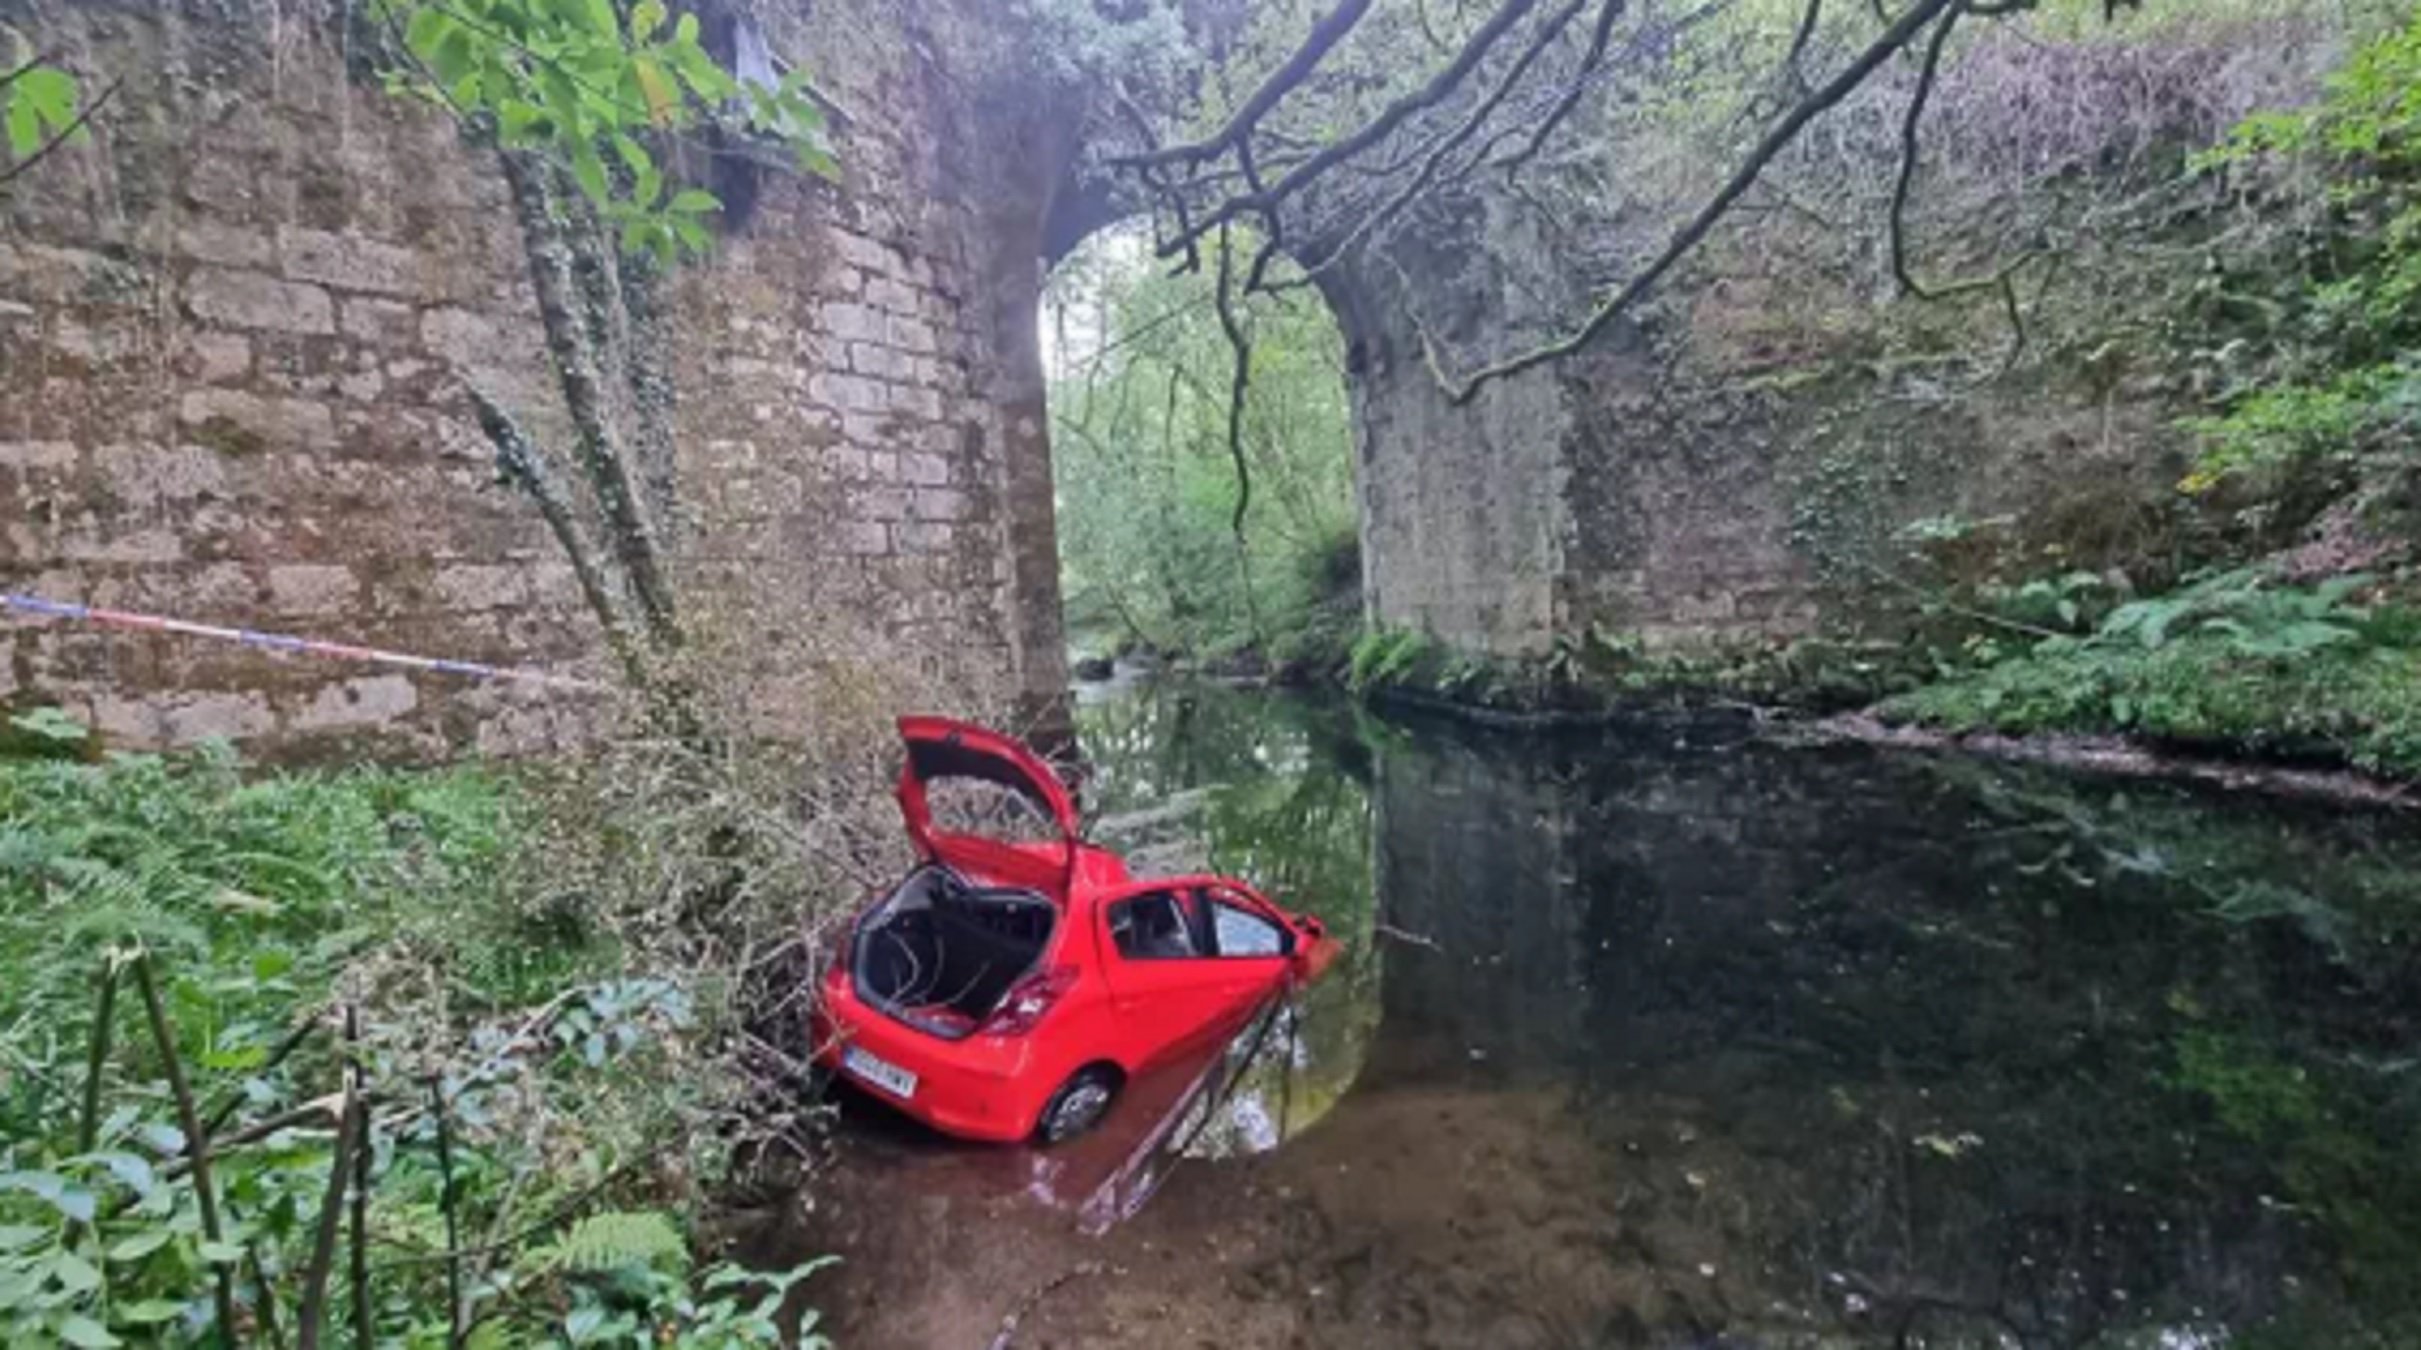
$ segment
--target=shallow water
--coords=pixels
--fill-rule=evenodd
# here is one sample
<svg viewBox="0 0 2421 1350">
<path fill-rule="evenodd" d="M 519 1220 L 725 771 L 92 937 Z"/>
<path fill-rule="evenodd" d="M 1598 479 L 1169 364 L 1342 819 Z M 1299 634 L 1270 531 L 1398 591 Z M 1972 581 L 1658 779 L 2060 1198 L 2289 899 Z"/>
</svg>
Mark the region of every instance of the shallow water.
<svg viewBox="0 0 2421 1350">
<path fill-rule="evenodd" d="M 1095 1163 L 958 1149 L 887 1129 L 859 1130 L 856 1207 L 844 1183 L 828 1242 L 866 1257 L 837 1310 L 858 1344 L 986 1343 L 992 1320 L 1026 1304 L 1018 1345 L 2421 1345 L 2421 851 L 2412 818 L 1891 751 L 1781 748 L 1734 719 L 1689 719 L 1533 737 L 1377 721 L 1347 706 L 1211 687 L 1131 688 L 1079 710 L 1098 836 L 1170 871 L 1211 862 L 1323 916 L 1352 951 L 1150 1205 L 1106 1238 L 1088 1239 L 1031 1187 L 965 1185 L 971 1172 L 1023 1178 Z M 1140 1134 L 1098 1147 L 1110 1168 Z"/>
</svg>

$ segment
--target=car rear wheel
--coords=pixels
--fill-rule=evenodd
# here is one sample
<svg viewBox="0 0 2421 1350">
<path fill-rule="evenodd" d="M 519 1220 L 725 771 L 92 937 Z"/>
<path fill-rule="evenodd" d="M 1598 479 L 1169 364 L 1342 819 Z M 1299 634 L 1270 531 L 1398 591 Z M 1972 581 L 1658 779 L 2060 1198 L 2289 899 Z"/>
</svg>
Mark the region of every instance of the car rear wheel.
<svg viewBox="0 0 2421 1350">
<path fill-rule="evenodd" d="M 1054 1093 L 1043 1109 L 1036 1130 L 1037 1141 L 1047 1145 L 1061 1143 L 1079 1136 L 1094 1128 L 1108 1112 L 1120 1086 L 1120 1077 L 1114 1069 L 1105 1065 L 1092 1065 L 1076 1072 Z"/>
</svg>

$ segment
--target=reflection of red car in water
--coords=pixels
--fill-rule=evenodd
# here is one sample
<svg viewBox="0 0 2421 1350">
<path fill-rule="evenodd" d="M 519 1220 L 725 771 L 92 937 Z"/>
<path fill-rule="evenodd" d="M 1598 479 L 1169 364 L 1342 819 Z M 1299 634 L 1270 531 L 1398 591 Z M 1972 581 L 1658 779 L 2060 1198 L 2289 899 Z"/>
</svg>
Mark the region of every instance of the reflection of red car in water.
<svg viewBox="0 0 2421 1350">
<path fill-rule="evenodd" d="M 1057 1142 L 1092 1127 L 1129 1077 L 1178 1053 L 1230 1037 L 1289 982 L 1307 983 L 1324 971 L 1339 949 L 1315 918 L 1288 914 L 1238 880 L 1206 876 L 1134 880 L 1121 857 L 1081 840 L 1074 803 L 1051 769 L 1017 741 L 971 725 L 928 716 L 899 722 L 908 753 L 897 793 L 921 866 L 858 918 L 822 985 L 816 1057 L 887 1101 L 942 1131 L 971 1138 Z M 1010 839 L 997 822 L 974 829 L 942 809 L 968 790 L 1034 818 L 1039 839 Z"/>
</svg>

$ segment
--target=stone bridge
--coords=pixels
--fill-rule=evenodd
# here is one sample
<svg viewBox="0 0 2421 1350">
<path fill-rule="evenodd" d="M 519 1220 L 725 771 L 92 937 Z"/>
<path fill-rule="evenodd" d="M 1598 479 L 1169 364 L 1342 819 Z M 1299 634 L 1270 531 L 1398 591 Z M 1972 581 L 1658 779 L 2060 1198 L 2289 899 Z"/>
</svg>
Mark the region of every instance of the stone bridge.
<svg viewBox="0 0 2421 1350">
<path fill-rule="evenodd" d="M 344 0 L 282 0 L 264 13 L 214 0 L 96 0 L 39 10 L 44 40 L 126 83 L 90 148 L 59 156 L 0 203 L 0 582 L 47 597 L 476 660 L 596 668 L 601 642 L 557 549 L 523 499 L 499 484 L 460 390 L 468 373 L 544 430 L 561 419 L 506 191 L 490 157 L 461 145 L 450 121 L 385 94 L 349 51 Z M 1044 266 L 1115 211 L 1070 185 L 1082 118 L 1032 73 L 1001 0 L 825 0 L 766 8 L 774 50 L 810 54 L 836 106 L 842 184 L 769 176 L 708 264 L 682 270 L 675 302 L 682 569 L 777 667 L 803 625 L 880 638 L 938 669 L 1000 674 L 1029 695 L 1054 695 L 1065 682 L 1046 413 L 1035 320 Z M 1348 336 L 1369 611 L 1377 619 L 1499 654 L 1529 653 L 1600 623 L 1662 641 L 1803 632 L 1821 618 L 1811 573 L 1794 546 L 1790 449 L 1822 448 L 1825 419 L 1781 402 L 1727 397 L 1723 376 L 1690 382 L 1640 329 L 1452 407 L 1428 376 L 1401 291 L 1364 271 L 1340 267 L 1322 285 Z M 219 734 L 285 754 L 338 746 L 413 757 L 523 749 L 565 736 L 560 702 L 510 689 L 15 619 L 1 629 L 0 702 L 56 701 L 126 744 L 176 743 Z M 1505 202 L 1482 202 L 1388 260 L 1444 342 L 1481 352 L 1526 321 L 1507 308 L 1535 286 L 1508 260 L 1557 252 Z M 1919 449 L 2032 434 L 1927 412 L 1875 431 Z M 2060 423 L 2028 408 L 2035 445 L 2060 449 Z M 0 0 L 0 18 L 35 26 L 33 0 Z"/>
</svg>

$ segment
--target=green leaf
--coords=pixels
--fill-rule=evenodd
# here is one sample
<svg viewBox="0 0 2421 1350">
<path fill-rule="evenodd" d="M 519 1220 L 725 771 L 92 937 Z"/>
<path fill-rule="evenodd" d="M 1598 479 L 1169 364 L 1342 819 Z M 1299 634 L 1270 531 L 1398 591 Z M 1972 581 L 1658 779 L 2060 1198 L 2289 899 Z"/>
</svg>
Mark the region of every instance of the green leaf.
<svg viewBox="0 0 2421 1350">
<path fill-rule="evenodd" d="M 139 1194 L 147 1194 L 157 1186 L 155 1174 L 149 1162 L 137 1155 L 121 1151 L 106 1151 L 91 1155 L 91 1160 L 99 1163 L 121 1182 Z"/>
<path fill-rule="evenodd" d="M 71 74 L 53 67 L 42 66 L 25 71 L 9 83 L 8 92 L 15 101 L 30 106 L 37 117 L 55 132 L 63 130 L 74 122 L 78 97 L 78 81 Z"/>
<path fill-rule="evenodd" d="M 104 1350 L 122 1343 L 101 1324 L 87 1315 L 75 1314 L 68 1317 L 59 1327 L 58 1334 L 63 1341 L 82 1350 Z"/>
<path fill-rule="evenodd" d="M 204 1262 L 215 1265 L 233 1265 L 239 1263 L 245 1255 L 243 1247 L 232 1242 L 204 1240 L 197 1245 L 197 1253 Z"/>
<path fill-rule="evenodd" d="M 575 180 L 593 203 L 602 207 L 610 201 L 609 182 L 604 164 L 592 146 L 584 142 L 574 149 L 571 166 Z"/>
<path fill-rule="evenodd" d="M 0 1190 L 14 1190 L 31 1194 L 44 1201 L 66 1218 L 80 1222 L 91 1222 L 96 1212 L 95 1198 L 91 1192 L 71 1184 L 64 1178 L 52 1173 L 37 1170 L 0 1174 Z"/>
<path fill-rule="evenodd" d="M 617 135 L 611 140 L 618 155 L 630 172 L 633 180 L 630 199 L 634 205 L 644 209 L 654 205 L 662 190 L 662 178 L 648 152 L 633 137 Z"/>
<path fill-rule="evenodd" d="M 687 215 L 718 213 L 722 208 L 722 203 L 718 197 L 708 191 L 692 188 L 677 192 L 666 206 L 673 213 Z"/>
<path fill-rule="evenodd" d="M 52 1234 L 52 1229 L 28 1225 L 0 1225 L 0 1253 L 16 1252 L 41 1241 Z"/>
<path fill-rule="evenodd" d="M 590 26 L 598 36 L 613 40 L 618 44 L 623 34 L 611 0 L 587 0 L 586 11 Z"/>
<path fill-rule="evenodd" d="M 455 30 L 454 22 L 443 9 L 433 5 L 424 5 L 414 9 L 405 29 L 405 43 L 408 50 L 425 61 L 433 61 L 438 48 Z"/>
<path fill-rule="evenodd" d="M 90 1262 L 72 1251 L 60 1251 L 51 1258 L 50 1274 L 66 1292 L 79 1295 L 99 1289 L 104 1281 L 103 1273 Z"/>
<path fill-rule="evenodd" d="M 577 1344 L 587 1339 L 603 1324 L 607 1314 L 605 1309 L 595 1304 L 573 1309 L 565 1319 L 564 1330 L 568 1339 Z"/>
<path fill-rule="evenodd" d="M 23 159 L 41 148 L 43 140 L 38 117 L 31 103 L 11 96 L 7 101 L 5 122 L 8 142 L 13 157 Z"/>
<path fill-rule="evenodd" d="M 112 1263 L 128 1263 L 141 1260 L 165 1245 L 173 1235 L 165 1228 L 151 1228 L 123 1239 L 109 1248 L 105 1258 Z"/>
<path fill-rule="evenodd" d="M 658 126 L 670 126 L 679 107 L 679 95 L 673 81 L 658 63 L 645 57 L 634 57 L 630 68 L 648 107 L 651 122 Z"/>
<path fill-rule="evenodd" d="M 641 0 L 633 6 L 630 24 L 631 37 L 634 42 L 652 41 L 655 35 L 662 27 L 667 17 L 667 9 L 661 0 Z"/>
<path fill-rule="evenodd" d="M 183 1313 L 183 1305 L 169 1300 L 148 1299 L 112 1306 L 113 1319 L 121 1323 L 139 1326 L 149 1326 L 174 1320 Z"/>
</svg>

